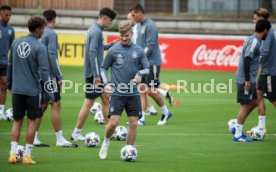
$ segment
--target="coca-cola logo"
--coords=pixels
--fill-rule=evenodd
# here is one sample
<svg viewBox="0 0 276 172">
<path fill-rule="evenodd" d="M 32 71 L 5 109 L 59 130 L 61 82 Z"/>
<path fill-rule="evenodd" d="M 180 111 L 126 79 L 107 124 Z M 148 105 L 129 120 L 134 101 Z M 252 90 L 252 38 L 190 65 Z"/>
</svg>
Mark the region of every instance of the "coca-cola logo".
<svg viewBox="0 0 276 172">
<path fill-rule="evenodd" d="M 192 60 L 194 65 L 197 66 L 205 65 L 212 66 L 217 66 L 234 67 L 238 66 L 238 64 L 241 52 L 242 52 L 242 46 L 236 47 L 238 46 L 232 45 L 227 45 L 225 46 L 221 49 L 208 49 L 206 45 L 204 44 L 202 45 L 200 45 L 195 51 L 193 55 L 193 59 Z"/>
</svg>

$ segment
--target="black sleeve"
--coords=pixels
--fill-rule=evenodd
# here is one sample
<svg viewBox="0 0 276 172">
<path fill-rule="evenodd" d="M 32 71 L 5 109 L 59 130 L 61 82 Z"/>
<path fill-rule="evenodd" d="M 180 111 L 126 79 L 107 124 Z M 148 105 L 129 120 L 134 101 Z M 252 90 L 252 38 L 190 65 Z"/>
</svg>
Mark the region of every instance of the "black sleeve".
<svg viewBox="0 0 276 172">
<path fill-rule="evenodd" d="M 249 57 L 245 57 L 244 60 L 244 69 L 245 77 L 245 81 L 250 81 L 250 62 L 253 60 Z"/>
</svg>

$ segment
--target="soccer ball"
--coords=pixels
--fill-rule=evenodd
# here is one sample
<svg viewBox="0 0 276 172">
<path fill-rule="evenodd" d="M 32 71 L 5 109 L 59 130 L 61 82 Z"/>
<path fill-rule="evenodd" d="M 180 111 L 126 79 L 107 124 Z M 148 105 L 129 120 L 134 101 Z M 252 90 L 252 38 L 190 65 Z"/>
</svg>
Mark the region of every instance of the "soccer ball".
<svg viewBox="0 0 276 172">
<path fill-rule="evenodd" d="M 134 146 L 130 145 L 127 145 L 125 146 L 121 149 L 120 154 L 122 160 L 131 162 L 133 161 L 137 158 L 138 152 L 136 148 Z"/>
<path fill-rule="evenodd" d="M 128 133 L 127 128 L 123 126 L 117 126 L 114 133 L 115 134 L 115 138 L 116 140 L 125 141 Z"/>
<path fill-rule="evenodd" d="M 227 125 L 229 130 L 231 134 L 235 134 L 235 126 L 237 123 L 237 119 L 232 119 L 230 120 L 229 120 Z"/>
<path fill-rule="evenodd" d="M 5 111 L 7 121 L 14 121 L 13 114 L 13 110 L 14 109 L 10 108 L 6 110 L 6 113 Z"/>
<path fill-rule="evenodd" d="M 97 111 L 95 114 L 94 119 L 96 123 L 100 124 L 104 124 L 105 123 L 104 118 L 102 111 Z"/>
<path fill-rule="evenodd" d="M 95 101 L 93 105 L 90 110 L 90 112 L 93 114 L 97 114 L 95 113 L 102 110 L 102 105 L 100 103 L 96 102 Z"/>
<path fill-rule="evenodd" d="M 251 135 L 252 140 L 257 141 L 263 140 L 266 134 L 264 130 L 259 128 L 260 127 L 254 127 L 252 128 L 250 134 L 251 132 L 250 136 Z"/>
<path fill-rule="evenodd" d="M 93 132 L 90 132 L 86 134 L 85 137 L 85 142 L 86 146 L 91 147 L 97 147 L 100 143 L 100 137 L 97 133 Z"/>
<path fill-rule="evenodd" d="M 19 145 L 17 146 L 16 155 L 16 161 L 18 162 L 22 162 L 23 161 L 23 157 L 25 153 L 25 147 L 21 145 Z"/>
</svg>

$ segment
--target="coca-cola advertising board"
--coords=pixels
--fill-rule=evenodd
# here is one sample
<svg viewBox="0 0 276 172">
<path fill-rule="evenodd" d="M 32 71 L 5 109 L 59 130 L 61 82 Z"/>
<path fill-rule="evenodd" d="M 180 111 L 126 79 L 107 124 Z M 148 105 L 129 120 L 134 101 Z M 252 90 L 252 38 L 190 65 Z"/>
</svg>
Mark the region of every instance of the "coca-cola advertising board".
<svg viewBox="0 0 276 172">
<path fill-rule="evenodd" d="M 161 67 L 163 69 L 189 70 L 199 70 L 222 71 L 227 71 L 231 72 L 236 71 L 241 52 L 242 52 L 242 47 L 245 37 L 218 36 L 197 36 L 166 35 L 159 35 L 159 44 L 161 52 L 163 63 Z M 119 38 L 116 36 L 107 36 L 107 42 Z"/>
</svg>

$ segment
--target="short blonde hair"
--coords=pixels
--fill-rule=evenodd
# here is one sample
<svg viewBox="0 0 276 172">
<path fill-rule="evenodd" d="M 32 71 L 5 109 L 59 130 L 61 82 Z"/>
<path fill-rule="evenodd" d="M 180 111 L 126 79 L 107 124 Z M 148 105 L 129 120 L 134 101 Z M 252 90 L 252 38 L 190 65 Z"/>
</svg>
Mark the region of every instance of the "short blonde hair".
<svg viewBox="0 0 276 172">
<path fill-rule="evenodd" d="M 122 22 L 120 23 L 118 28 L 119 32 L 119 33 L 124 34 L 128 32 L 129 31 L 133 32 L 132 31 L 132 27 L 129 23 L 124 21 L 125 22 Z"/>
<path fill-rule="evenodd" d="M 263 19 L 268 19 L 269 17 L 269 11 L 267 9 L 263 8 L 256 8 L 258 9 L 254 10 L 253 14 L 257 14 L 255 15 L 265 18 Z"/>
</svg>

